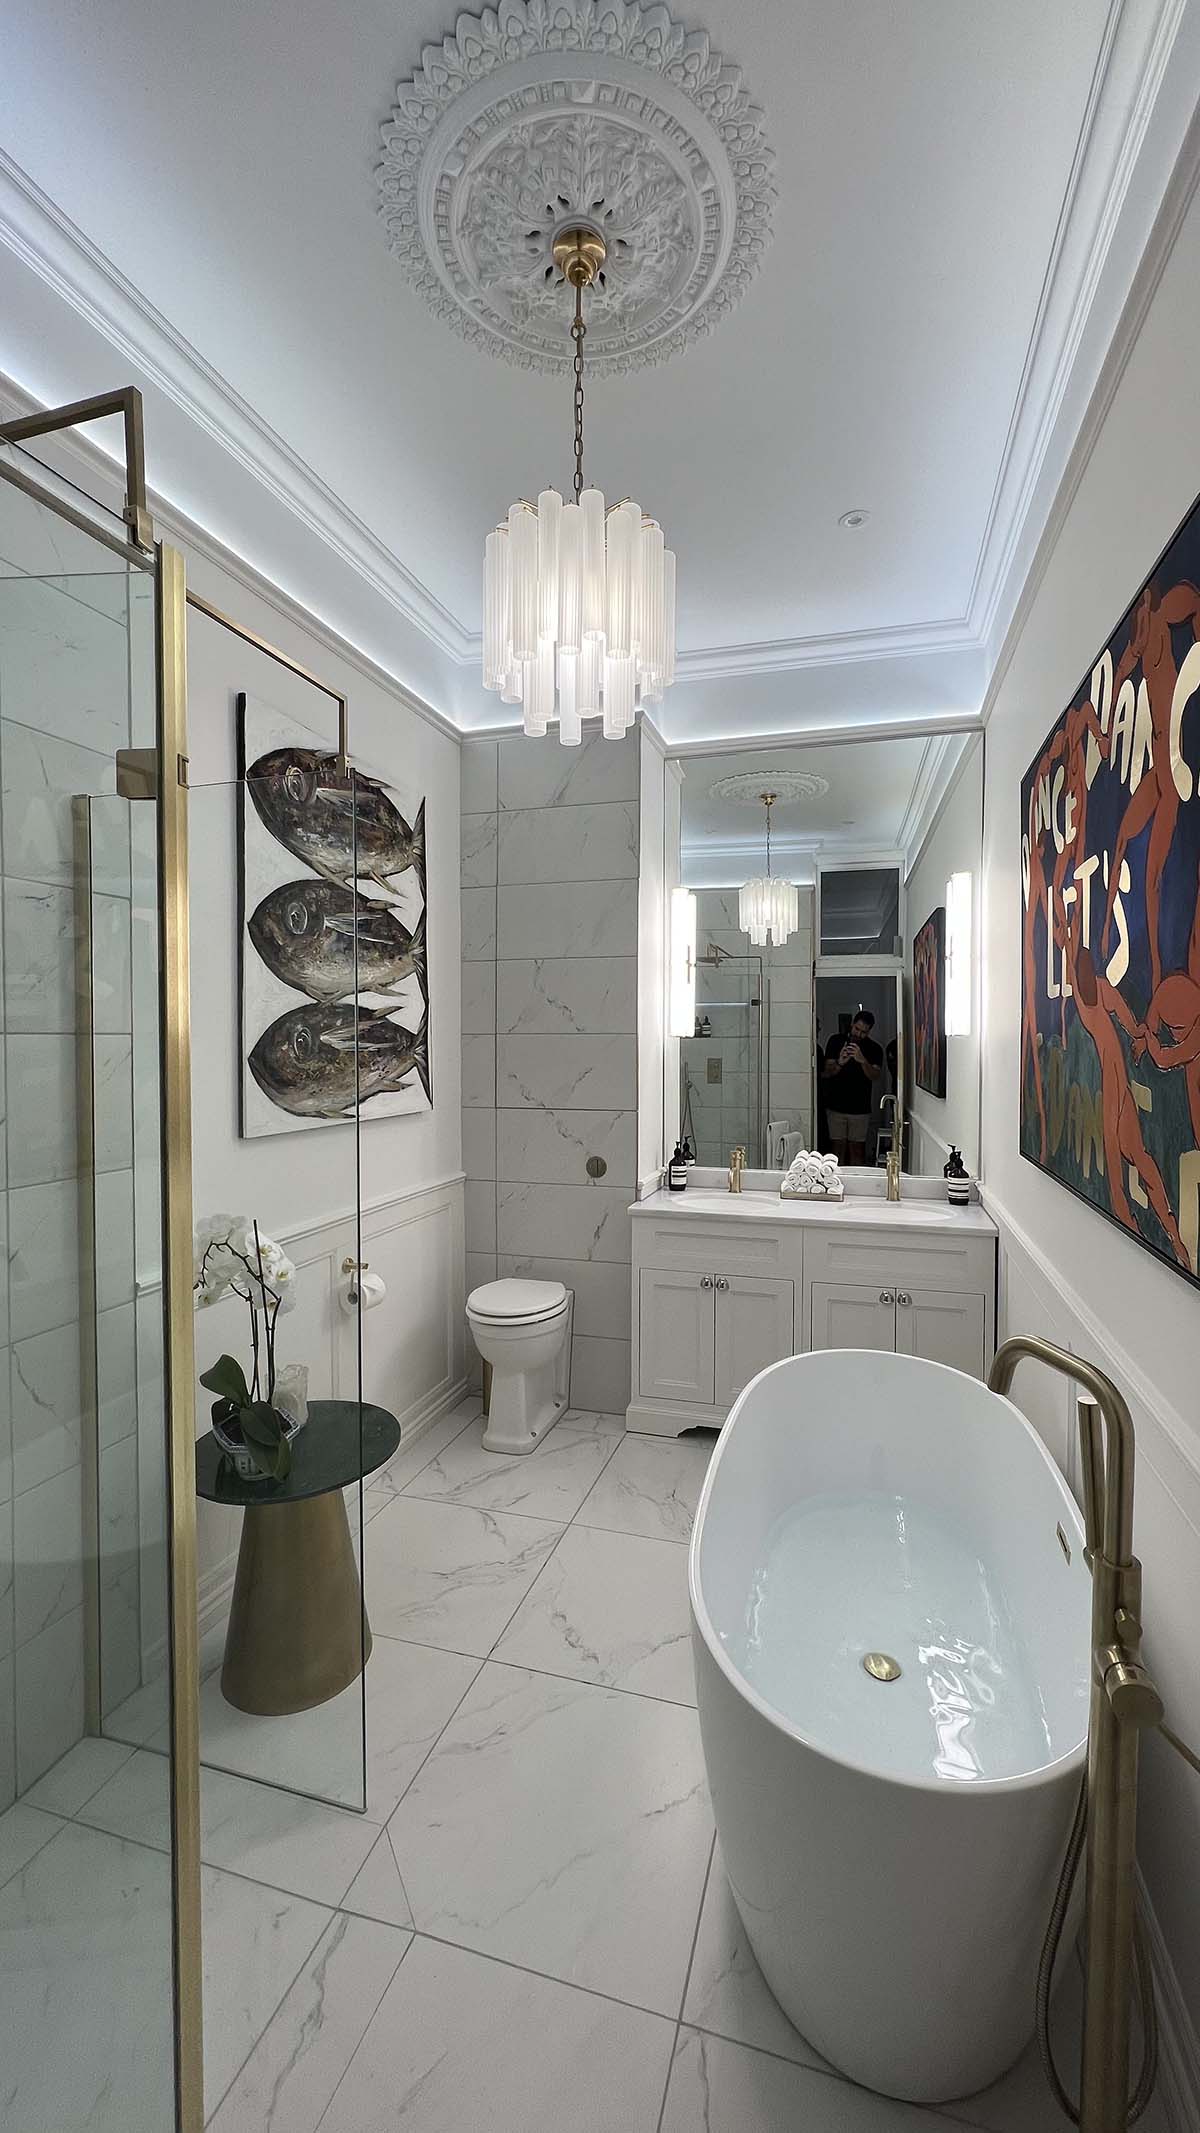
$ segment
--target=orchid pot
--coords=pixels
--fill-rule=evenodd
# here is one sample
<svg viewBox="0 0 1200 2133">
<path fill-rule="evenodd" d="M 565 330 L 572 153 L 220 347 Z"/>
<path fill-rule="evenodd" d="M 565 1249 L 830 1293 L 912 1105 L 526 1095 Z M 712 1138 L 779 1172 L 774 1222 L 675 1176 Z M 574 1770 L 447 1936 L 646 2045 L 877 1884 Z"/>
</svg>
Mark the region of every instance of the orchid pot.
<svg viewBox="0 0 1200 2133">
<path fill-rule="evenodd" d="M 250 1376 L 236 1358 L 224 1352 L 201 1376 L 200 1383 L 215 1395 L 211 1413 L 214 1436 L 240 1479 L 283 1482 L 291 1470 L 292 1442 L 307 1418 L 307 1367 L 299 1364 L 276 1367 L 277 1319 L 295 1303 L 295 1267 L 279 1245 L 261 1235 L 256 1220 L 221 1215 L 205 1219 L 197 1228 L 194 1243 L 194 1291 L 197 1309 L 209 1307 L 233 1294 L 248 1307 L 252 1364 Z"/>
</svg>

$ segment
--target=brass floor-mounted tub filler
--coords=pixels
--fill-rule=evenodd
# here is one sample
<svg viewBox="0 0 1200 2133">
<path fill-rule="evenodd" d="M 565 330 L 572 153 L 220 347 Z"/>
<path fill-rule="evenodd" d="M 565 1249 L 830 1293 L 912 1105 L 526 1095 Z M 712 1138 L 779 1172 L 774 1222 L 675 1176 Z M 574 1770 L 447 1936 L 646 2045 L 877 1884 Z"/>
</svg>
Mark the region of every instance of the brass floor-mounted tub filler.
<svg viewBox="0 0 1200 2133">
<path fill-rule="evenodd" d="M 1059 2103 L 1084 2133 L 1124 2133 L 1149 2100 L 1157 2070 L 1157 2035 L 1150 1967 L 1136 1913 L 1136 1827 L 1139 1738 L 1142 1729 L 1155 1726 L 1198 1771 L 1200 1762 L 1164 1724 L 1162 1699 L 1141 1658 L 1141 1565 L 1133 1552 L 1134 1430 L 1127 1404 L 1111 1380 L 1088 1362 L 1039 1338 L 1024 1336 L 1007 1340 L 996 1353 L 988 1381 L 991 1391 L 1007 1395 L 1018 1364 L 1029 1357 L 1082 1386 L 1079 1414 L 1087 1556 L 1092 1575 L 1091 1686 L 1086 1774 L 1048 1929 L 1038 1988 L 1038 2031 L 1046 2074 Z M 1084 1994 L 1080 2095 L 1076 2109 L 1059 2077 L 1050 2047 L 1048 2023 L 1052 1973 L 1081 1853 L 1085 1851 Z M 1136 2085 L 1130 2090 L 1131 2015 L 1135 1984 L 1142 2009 L 1143 2053 Z"/>
</svg>

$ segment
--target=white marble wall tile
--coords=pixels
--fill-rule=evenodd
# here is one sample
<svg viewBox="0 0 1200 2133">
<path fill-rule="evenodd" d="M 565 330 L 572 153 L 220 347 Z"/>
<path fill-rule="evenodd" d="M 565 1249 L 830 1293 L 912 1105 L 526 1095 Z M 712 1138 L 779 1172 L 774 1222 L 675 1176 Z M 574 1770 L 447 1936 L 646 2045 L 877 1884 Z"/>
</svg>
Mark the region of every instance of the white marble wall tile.
<svg viewBox="0 0 1200 2133">
<path fill-rule="evenodd" d="M 634 1187 L 636 1180 L 636 1112 L 632 1110 L 521 1110 L 498 1111 L 495 1156 L 496 1175 L 503 1181 L 512 1182 L 586 1185 L 589 1181 L 586 1165 L 590 1157 L 600 1157 L 609 1167 L 601 1182 L 607 1187 Z"/>
<path fill-rule="evenodd" d="M 598 1259 L 628 1264 L 631 1256 L 631 1225 L 628 1190 L 603 1186 L 558 1186 L 539 1184 L 502 1183 L 497 1187 L 498 1251 L 507 1256 L 535 1252 L 544 1257 L 568 1260 Z"/>
<path fill-rule="evenodd" d="M 811 1075 L 814 1063 L 811 1033 L 799 1036 L 782 1034 L 774 1031 L 766 1053 L 771 1074 L 779 1072 Z"/>
<path fill-rule="evenodd" d="M 101 1033 L 128 1033 L 131 1028 L 131 910 L 128 901 L 119 897 L 97 895 L 92 898 L 92 996 L 95 1027 Z"/>
<path fill-rule="evenodd" d="M 473 1253 L 493 1254 L 496 1249 L 496 1190 L 494 1181 L 468 1178 L 465 1185 L 465 1248 Z"/>
<path fill-rule="evenodd" d="M 469 1296 L 475 1289 L 497 1279 L 497 1257 L 495 1253 L 482 1253 L 466 1252 L 466 1292 Z M 478 1357 L 474 1355 L 472 1343 L 468 1346 L 468 1363 L 474 1359 L 476 1380 L 478 1378 Z"/>
<path fill-rule="evenodd" d="M 770 1101 L 771 1115 L 775 1117 L 790 1116 L 800 1125 L 807 1125 L 812 1100 L 812 1076 L 804 1073 L 777 1073 L 773 1071 L 770 1077 Z"/>
<path fill-rule="evenodd" d="M 491 961 L 496 954 L 497 894 L 495 888 L 464 888 L 461 892 L 462 961 L 467 962 Z"/>
<path fill-rule="evenodd" d="M 78 1237 L 78 1194 L 73 1180 L 17 1189 L 7 1194 L 8 1214 L 9 1295 L 12 1337 L 17 1340 L 79 1319 Z"/>
<path fill-rule="evenodd" d="M 498 963 L 496 974 L 495 1025 L 501 1034 L 612 1034 L 637 1032 L 637 960 L 636 956 L 519 958 Z"/>
<path fill-rule="evenodd" d="M 554 2133 L 654 2133 L 673 2036 L 663 2019 L 448 1946 L 418 1939 L 402 1963 L 321 2125 L 321 2133 L 512 2133 L 552 2128 Z M 213 2133 L 234 2133 L 218 2124 Z"/>
<path fill-rule="evenodd" d="M 501 887 L 498 892 L 497 953 L 501 959 L 585 956 L 631 956 L 637 953 L 638 892 L 636 881 L 609 880 L 592 883 L 560 882 L 551 887 L 541 884 Z"/>
<path fill-rule="evenodd" d="M 13 1539 L 14 1547 L 15 1630 L 17 1645 L 24 1644 L 83 1604 L 81 1472 L 77 1466 L 56 1474 L 15 1499 Z"/>
<path fill-rule="evenodd" d="M 462 1103 L 464 1108 L 494 1109 L 496 1100 L 496 1041 L 494 1037 L 480 1034 L 465 1035 L 462 1041 Z"/>
<path fill-rule="evenodd" d="M 13 1658 L 0 1659 L 0 1813 L 11 1807 L 16 1794 L 15 1664 Z"/>
<path fill-rule="evenodd" d="M 76 1113 L 77 1047 L 73 1036 L 62 1034 L 26 1035 L 9 1035 L 5 1043 L 7 1092 L 9 1184 L 19 1187 L 75 1176 L 80 1162 Z"/>
<path fill-rule="evenodd" d="M 11 1352 L 11 1381 L 13 1481 L 17 1493 L 35 1488 L 62 1471 L 79 1465 L 81 1454 L 81 1410 L 80 1345 L 74 1328 L 58 1328 L 16 1343 Z"/>
<path fill-rule="evenodd" d="M 770 1022 L 771 1036 L 773 1043 L 783 1039 L 802 1040 L 811 1048 L 813 1041 L 813 1017 L 811 1000 L 796 1000 L 777 997 L 772 983 Z"/>
<path fill-rule="evenodd" d="M 574 1343 L 572 1361 L 571 1398 L 574 1405 L 607 1412 L 619 1412 L 629 1405 L 631 1397 L 631 1350 L 629 1341 L 581 1336 Z"/>
<path fill-rule="evenodd" d="M 69 890 L 8 878 L 4 884 L 4 975 L 6 1020 L 8 1033 L 70 1032 L 75 1026 L 76 913 L 73 896 Z"/>
<path fill-rule="evenodd" d="M 82 1737 L 84 1726 L 84 1640 L 81 1608 L 57 1620 L 29 1642 L 18 1647 L 16 1661 L 17 1789 L 21 1793 L 30 1787 Z"/>
<path fill-rule="evenodd" d="M 493 812 L 464 814 L 461 823 L 460 878 L 463 888 L 483 888 L 496 885 L 497 876 L 498 816 Z"/>
<path fill-rule="evenodd" d="M 464 814 L 496 810 L 497 805 L 497 742 L 493 739 L 465 739 L 461 746 L 461 809 Z"/>
<path fill-rule="evenodd" d="M 563 748 L 554 732 L 539 740 L 520 734 L 499 741 L 499 805 L 503 810 L 557 807 L 564 805 L 637 800 L 639 795 L 639 738 L 633 731 L 618 741 L 606 740 L 598 728 L 592 728 L 578 747 Z"/>
<path fill-rule="evenodd" d="M 497 1104 L 499 1108 L 527 1106 L 553 1110 L 633 1109 L 636 1105 L 637 1043 L 634 1036 L 504 1036 L 497 1039 Z"/>
<path fill-rule="evenodd" d="M 136 1282 L 134 1228 L 133 1172 L 126 1170 L 99 1173 L 94 1180 L 96 1216 L 96 1283 L 98 1308 L 106 1310 L 134 1301 Z"/>
<path fill-rule="evenodd" d="M 137 1445 L 134 1437 L 126 1437 L 100 1451 L 98 1477 L 98 1520 L 100 1619 L 101 1699 L 103 1711 L 113 1710 L 141 1684 L 140 1614 L 140 1563 L 138 1517 Z"/>
<path fill-rule="evenodd" d="M 65 593 L 49 580 L 29 577 L 6 581 L 3 596 L 3 661 L 0 665 L 0 716 L 110 756 L 128 740 L 128 642 L 124 623 Z M 120 585 L 116 572 L 111 582 L 99 573 L 89 579 L 105 603 Z"/>
<path fill-rule="evenodd" d="M 631 1281 L 629 1265 L 624 1262 L 578 1261 L 559 1258 L 550 1259 L 534 1254 L 503 1254 L 498 1259 L 499 1276 L 539 1280 L 560 1280 L 574 1292 L 574 1334 L 576 1339 L 591 1335 L 629 1342 L 631 1335 Z"/>
<path fill-rule="evenodd" d="M 812 977 L 810 967 L 797 965 L 772 968 L 771 982 L 772 1021 L 779 1003 L 792 1002 L 811 1005 L 812 995 Z"/>
<path fill-rule="evenodd" d="M 11 1419 L 11 1357 L 8 1347 L 0 1347 L 0 1506 L 9 1501 L 13 1492 L 12 1428 Z"/>
<path fill-rule="evenodd" d="M 558 1523 L 452 1503 L 415 1499 L 422 1482 L 418 1475 L 411 1497 L 397 1497 L 373 1523 L 372 1544 L 367 1556 L 366 1600 L 373 1633 L 485 1657 L 549 1558 L 562 1530 Z"/>
<path fill-rule="evenodd" d="M 102 1448 L 136 1432 L 138 1418 L 138 1401 L 135 1305 L 123 1304 L 97 1314 L 97 1392 L 99 1435 Z"/>
<path fill-rule="evenodd" d="M 468 1180 L 494 1179 L 496 1174 L 496 1111 L 482 1108 L 464 1108 L 461 1123 L 464 1172 Z"/>
<path fill-rule="evenodd" d="M 96 1034 L 93 1046 L 93 1066 L 94 1082 L 93 1111 L 95 1132 L 94 1167 L 102 1171 L 132 1169 L 134 1155 L 132 1038 L 128 1035 Z"/>
<path fill-rule="evenodd" d="M 475 963 L 463 961 L 461 975 L 462 1028 L 465 1034 L 493 1034 L 496 1026 L 496 1001 L 497 967 L 493 961 Z"/>
<path fill-rule="evenodd" d="M 568 1528 L 539 1580 L 522 1603 L 494 1651 L 496 1660 L 690 1705 L 696 1704 L 685 1557 L 672 1543 L 576 1527 Z"/>
<path fill-rule="evenodd" d="M 8 1659 L 13 1652 L 15 1640 L 14 1580 L 14 1553 L 13 1549 L 14 1515 L 12 1501 L 0 1503 L 0 1659 Z M 0 1708 L 0 1726 L 10 1721 L 11 1713 Z"/>
<path fill-rule="evenodd" d="M 673 2016 L 678 2010 L 709 1855 L 711 1830 L 696 1714 L 679 1706 L 489 1664 L 482 1671 L 390 1823 L 390 1834 L 418 1929 Z"/>
<path fill-rule="evenodd" d="M 330 1923 L 210 2122 L 211 2133 L 315 2133 L 361 2038 L 411 1942 L 411 1934 L 368 1919 L 338 1915 Z"/>
<path fill-rule="evenodd" d="M 499 815 L 498 881 L 502 884 L 580 882 L 637 878 L 639 864 L 638 803 L 616 802 L 593 805 L 517 810 Z"/>
<path fill-rule="evenodd" d="M 6 719 L 0 722 L 0 776 L 3 786 L 1 815 L 5 872 L 21 878 L 71 887 L 74 881 L 74 814 L 71 796 L 115 791 L 115 768 L 112 758 Z"/>
</svg>

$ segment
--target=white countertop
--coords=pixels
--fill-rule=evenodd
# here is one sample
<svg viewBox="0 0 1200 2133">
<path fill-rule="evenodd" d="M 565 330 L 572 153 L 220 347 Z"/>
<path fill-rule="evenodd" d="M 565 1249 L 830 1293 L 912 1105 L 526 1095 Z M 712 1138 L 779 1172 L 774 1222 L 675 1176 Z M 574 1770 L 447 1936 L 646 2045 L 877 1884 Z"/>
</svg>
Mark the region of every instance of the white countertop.
<svg viewBox="0 0 1200 2133">
<path fill-rule="evenodd" d="M 682 1219 L 715 1218 L 773 1223 L 850 1227 L 858 1229 L 909 1231 L 953 1230 L 970 1235 L 994 1237 L 997 1233 L 994 1223 L 977 1200 L 964 1207 L 953 1207 L 943 1198 L 906 1197 L 895 1203 L 873 1194 L 848 1191 L 841 1201 L 781 1199 L 777 1191 L 744 1189 L 740 1195 L 725 1190 L 691 1186 L 681 1194 L 661 1189 L 632 1204 L 631 1214 Z"/>
</svg>

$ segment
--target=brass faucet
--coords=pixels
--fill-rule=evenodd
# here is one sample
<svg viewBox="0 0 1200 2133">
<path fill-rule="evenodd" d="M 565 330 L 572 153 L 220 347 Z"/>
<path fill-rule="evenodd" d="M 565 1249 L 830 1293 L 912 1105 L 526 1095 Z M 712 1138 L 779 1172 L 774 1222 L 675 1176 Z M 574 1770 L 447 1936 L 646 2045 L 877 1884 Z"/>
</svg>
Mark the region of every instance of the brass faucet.
<svg viewBox="0 0 1200 2133">
<path fill-rule="evenodd" d="M 886 1197 L 889 1202 L 900 1202 L 901 1196 L 903 1125 L 899 1097 L 889 1091 L 882 1096 L 880 1109 L 890 1105 L 892 1125 L 891 1140 L 886 1159 Z"/>
<path fill-rule="evenodd" d="M 743 1175 L 747 1151 L 743 1145 L 732 1148 L 728 1180 L 728 1189 L 730 1193 L 741 1194 L 743 1187 Z"/>
<path fill-rule="evenodd" d="M 1135 1851 L 1139 1732 L 1162 1724 L 1163 1706 L 1141 1659 L 1141 1566 L 1132 1550 L 1134 1438 L 1129 1408 L 1113 1383 L 1090 1363 L 1033 1336 L 1008 1339 L 996 1353 L 988 1379 L 990 1390 L 1006 1396 L 1021 1358 L 1030 1357 L 1083 1386 L 1091 1398 L 1079 1402 L 1085 1502 L 1086 1556 L 1092 1572 L 1091 1672 L 1086 1817 L 1085 1983 L 1079 2133 L 1123 2133 L 1127 2120 L 1134 1915 Z"/>
</svg>

